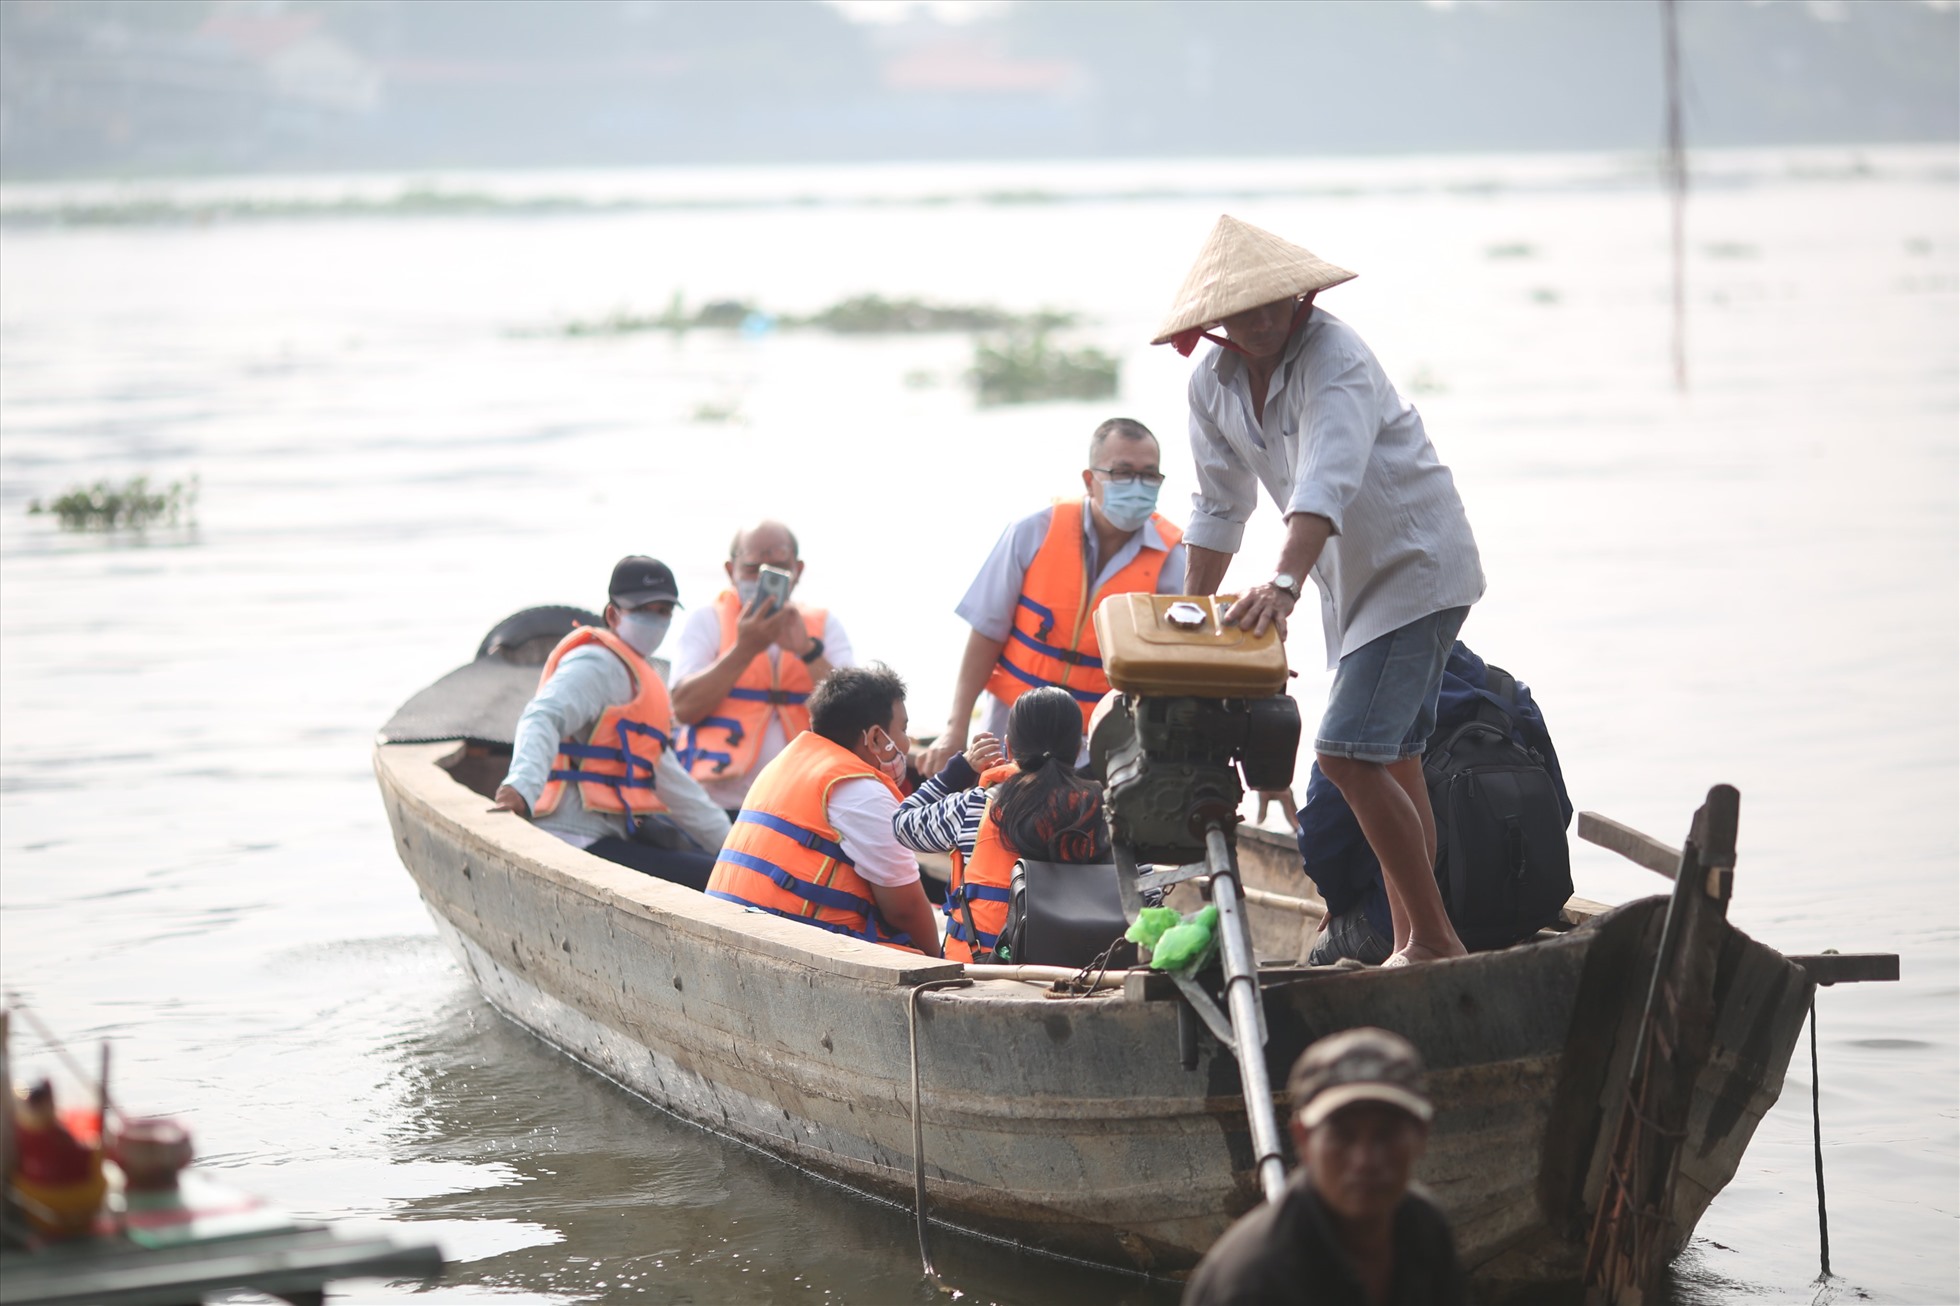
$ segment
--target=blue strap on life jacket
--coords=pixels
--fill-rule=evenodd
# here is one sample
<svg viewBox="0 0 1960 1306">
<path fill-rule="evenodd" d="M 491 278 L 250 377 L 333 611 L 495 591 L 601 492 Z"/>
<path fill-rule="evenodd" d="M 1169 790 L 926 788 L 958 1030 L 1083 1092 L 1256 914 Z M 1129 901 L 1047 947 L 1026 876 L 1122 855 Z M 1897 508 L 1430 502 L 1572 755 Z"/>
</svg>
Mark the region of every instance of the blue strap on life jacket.
<svg viewBox="0 0 1960 1306">
<path fill-rule="evenodd" d="M 1012 891 L 1007 887 L 964 882 L 958 890 L 954 890 L 948 897 L 958 896 L 962 901 L 977 900 L 1012 903 Z"/>
<path fill-rule="evenodd" d="M 1037 616 L 1041 623 L 1037 636 L 1044 639 L 1050 635 L 1056 624 L 1055 615 L 1051 609 L 1022 594 L 1017 599 L 1018 605 L 1027 608 Z"/>
<path fill-rule="evenodd" d="M 757 810 L 744 808 L 735 818 L 736 823 L 756 824 L 787 837 L 808 849 L 822 853 L 826 857 L 854 870 L 856 866 L 841 845 L 799 824 Z"/>
<path fill-rule="evenodd" d="M 1102 693 L 1076 689 L 1038 676 L 1014 665 L 1003 655 L 996 664 L 1016 679 L 1036 688 L 1053 686 L 1063 688 L 1079 703 L 1098 704 L 1103 697 Z"/>
<path fill-rule="evenodd" d="M 810 695 L 798 691 L 733 688 L 728 692 L 730 698 L 742 701 L 769 703 L 779 705 L 802 705 Z"/>
<path fill-rule="evenodd" d="M 948 912 L 947 917 L 947 935 L 966 944 L 975 951 L 992 951 L 998 946 L 999 934 L 990 934 L 978 929 L 977 924 L 971 934 L 958 916 Z"/>
<path fill-rule="evenodd" d="M 1042 642 L 1015 627 L 1010 633 L 1011 639 L 1028 647 L 1045 656 L 1073 665 L 1101 669 L 1103 665 L 1101 658 L 1065 649 Z"/>
<path fill-rule="evenodd" d="M 645 771 L 650 778 L 654 766 L 644 758 L 617 748 L 562 741 L 559 749 L 559 753 L 572 758 L 612 762 L 627 767 L 631 771 Z M 652 788 L 652 779 L 639 780 L 631 775 L 619 777 L 604 777 L 574 771 L 553 773 L 553 778 L 573 777 L 591 783 L 622 783 L 632 787 Z"/>
<path fill-rule="evenodd" d="M 708 890 L 706 895 L 755 911 L 764 913 L 801 924 L 813 926 L 831 933 L 874 943 L 894 943 L 911 947 L 909 934 L 889 932 L 882 922 L 875 919 L 868 932 L 861 932 L 842 925 L 812 917 L 803 916 L 754 903 L 724 891 Z"/>
<path fill-rule="evenodd" d="M 863 931 L 853 929 L 847 926 L 813 917 L 807 917 L 754 903 L 727 892 L 712 889 L 707 891 L 707 896 L 737 904 L 746 908 L 822 929 L 832 933 L 873 942 L 878 942 L 876 927 L 869 927 Z M 727 853 L 721 854 L 725 860 Z"/>
<path fill-rule="evenodd" d="M 740 721 L 725 717 L 708 716 L 691 726 L 683 726 L 680 732 L 682 742 L 675 749 L 677 759 L 683 768 L 691 771 L 698 761 L 707 760 L 713 763 L 717 774 L 724 772 L 732 765 L 732 752 L 703 748 L 699 741 L 699 731 L 711 728 L 721 728 L 727 732 L 727 743 L 730 748 L 741 745 L 746 733 Z"/>
<path fill-rule="evenodd" d="M 782 889 L 798 896 L 820 908 L 863 915 L 868 919 L 875 909 L 872 901 L 846 891 L 816 884 L 802 879 L 772 862 L 752 854 L 724 847 L 718 854 L 718 859 L 765 876 Z"/>
<path fill-rule="evenodd" d="M 970 914 L 958 910 L 975 900 L 1012 903 L 1012 894 L 1009 888 L 964 881 L 959 888 L 949 891 L 945 905 L 949 936 L 960 940 L 979 950 L 991 951 L 996 947 L 999 935 L 980 931 L 976 923 L 970 933 L 961 916 Z"/>
</svg>

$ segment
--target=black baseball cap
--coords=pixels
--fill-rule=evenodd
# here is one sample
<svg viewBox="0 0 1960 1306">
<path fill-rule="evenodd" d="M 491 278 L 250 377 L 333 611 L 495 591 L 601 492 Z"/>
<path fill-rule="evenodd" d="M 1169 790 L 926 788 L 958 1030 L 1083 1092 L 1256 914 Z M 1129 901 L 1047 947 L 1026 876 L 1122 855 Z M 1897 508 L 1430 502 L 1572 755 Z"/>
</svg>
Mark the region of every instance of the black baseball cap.
<svg viewBox="0 0 1960 1306">
<path fill-rule="evenodd" d="M 678 589 L 672 572 L 663 562 L 641 555 L 631 555 L 620 560 L 613 569 L 608 592 L 610 601 L 623 608 L 631 608 L 662 600 L 679 603 Z"/>
<path fill-rule="evenodd" d="M 1414 1046 L 1396 1033 L 1363 1026 L 1325 1037 L 1308 1047 L 1292 1068 L 1288 1086 L 1301 1123 L 1311 1130 L 1340 1108 L 1368 1100 L 1397 1107 L 1425 1123 L 1432 1119 L 1433 1109 L 1425 1091 L 1422 1061 Z"/>
</svg>

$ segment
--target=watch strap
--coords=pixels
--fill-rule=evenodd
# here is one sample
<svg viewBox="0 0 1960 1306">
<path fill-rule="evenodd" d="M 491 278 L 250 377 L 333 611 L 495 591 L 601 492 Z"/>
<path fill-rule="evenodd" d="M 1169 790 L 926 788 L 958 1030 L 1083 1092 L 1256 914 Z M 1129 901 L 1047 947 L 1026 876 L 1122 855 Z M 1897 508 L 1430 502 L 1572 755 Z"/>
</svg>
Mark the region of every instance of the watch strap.
<svg viewBox="0 0 1960 1306">
<path fill-rule="evenodd" d="M 819 637 L 812 636 L 810 646 L 806 651 L 799 655 L 799 659 L 806 665 L 812 664 L 823 655 L 825 647 L 823 640 Z"/>
</svg>

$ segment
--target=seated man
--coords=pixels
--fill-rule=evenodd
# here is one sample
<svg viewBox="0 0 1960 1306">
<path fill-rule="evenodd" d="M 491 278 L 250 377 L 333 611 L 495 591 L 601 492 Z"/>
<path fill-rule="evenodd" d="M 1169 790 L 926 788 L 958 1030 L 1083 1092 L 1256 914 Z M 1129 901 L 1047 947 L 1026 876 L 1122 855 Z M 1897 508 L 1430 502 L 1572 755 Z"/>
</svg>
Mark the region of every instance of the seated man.
<svg viewBox="0 0 1960 1306">
<path fill-rule="evenodd" d="M 781 522 L 765 521 L 734 536 L 725 570 L 732 588 L 719 594 L 712 607 L 695 611 L 684 628 L 673 668 L 673 703 L 676 719 L 685 726 L 682 748 L 694 776 L 731 817 L 740 808 L 756 775 L 797 735 L 809 728 L 808 694 L 834 668 L 853 665 L 849 639 L 837 618 L 824 610 L 789 604 L 779 608 L 758 598 L 758 579 L 763 564 L 787 568 L 799 582 L 804 568 L 795 535 Z"/>
<path fill-rule="evenodd" d="M 908 746 L 904 684 L 893 672 L 876 664 L 867 668 L 842 668 L 832 673 L 809 697 L 810 730 L 796 736 L 756 777 L 715 864 L 707 889 L 710 895 L 844 935 L 941 955 L 935 916 L 921 884 L 918 864 L 893 835 L 893 820 L 901 800 L 896 778 L 905 775 Z"/>
<path fill-rule="evenodd" d="M 1059 501 L 1008 526 L 956 610 L 972 628 L 958 675 L 948 723 L 927 754 L 922 772 L 932 776 L 966 746 L 976 703 L 983 689 L 990 695 L 979 727 L 986 733 L 1005 739 L 1008 708 L 1028 688 L 1052 684 L 1064 688 L 1079 704 L 1085 722 L 1110 685 L 1103 672 L 1092 617 L 1095 606 L 1110 595 L 1135 592 L 1182 593 L 1185 587 L 1185 561 L 1179 529 L 1153 511 L 1163 481 L 1157 439 L 1140 422 L 1116 417 L 1095 428 L 1082 478 L 1086 493 L 1080 501 Z"/>
<path fill-rule="evenodd" d="M 602 628 L 580 627 L 564 638 L 547 658 L 537 693 L 517 722 L 510 770 L 495 796 L 496 806 L 533 819 L 539 827 L 598 856 L 698 890 L 704 888 L 714 861 L 711 853 L 677 846 L 675 826 L 702 849 L 717 849 L 730 828 L 726 816 L 687 773 L 668 746 L 673 727 L 667 689 L 648 659 L 663 640 L 679 597 L 671 571 L 655 559 L 631 555 L 614 566 Z M 660 812 L 671 818 L 671 827 L 655 819 Z"/>
<path fill-rule="evenodd" d="M 1384 1030 L 1362 1027 L 1327 1036 L 1310 1046 L 1293 1066 L 1288 1085 L 1295 1110 L 1290 1129 L 1299 1164 L 1282 1199 L 1262 1205 L 1240 1219 L 1209 1251 L 1186 1285 L 1182 1306 L 1298 1303 L 1302 1306 L 1457 1306 L 1470 1300 L 1446 1219 L 1425 1195 L 1410 1188 L 1413 1168 L 1425 1150 L 1433 1109 L 1423 1091 L 1421 1057 L 1404 1038 Z"/>
</svg>

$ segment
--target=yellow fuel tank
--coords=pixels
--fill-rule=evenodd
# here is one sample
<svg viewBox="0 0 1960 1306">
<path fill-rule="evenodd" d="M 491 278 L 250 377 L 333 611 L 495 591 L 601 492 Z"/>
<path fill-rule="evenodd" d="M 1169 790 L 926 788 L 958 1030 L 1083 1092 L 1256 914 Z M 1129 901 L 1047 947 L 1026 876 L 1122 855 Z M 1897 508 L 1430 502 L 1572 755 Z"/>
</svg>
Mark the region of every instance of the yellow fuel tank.
<svg viewBox="0 0 1960 1306">
<path fill-rule="evenodd" d="M 1190 696 L 1228 698 L 1260 697 L 1283 692 L 1287 678 L 1285 650 L 1274 627 L 1258 636 L 1220 621 L 1237 596 L 1189 596 L 1130 593 L 1111 596 L 1096 608 L 1094 619 L 1104 671 L 1112 685 L 1127 693 L 1152 696 Z"/>
</svg>

